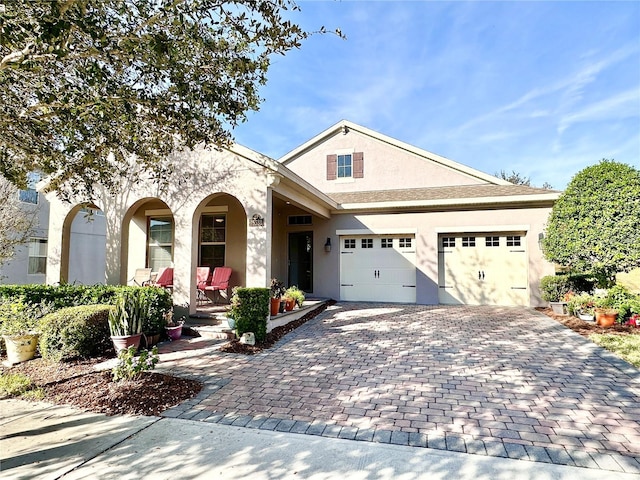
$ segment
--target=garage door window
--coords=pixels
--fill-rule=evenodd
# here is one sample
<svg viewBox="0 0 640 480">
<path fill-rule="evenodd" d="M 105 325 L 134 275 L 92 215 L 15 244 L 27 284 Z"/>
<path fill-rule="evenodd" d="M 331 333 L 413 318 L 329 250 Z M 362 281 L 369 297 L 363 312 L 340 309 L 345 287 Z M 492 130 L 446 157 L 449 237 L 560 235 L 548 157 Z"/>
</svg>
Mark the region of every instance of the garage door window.
<svg viewBox="0 0 640 480">
<path fill-rule="evenodd" d="M 381 239 L 381 248 L 393 248 L 393 239 L 391 238 L 385 238 Z"/>
<path fill-rule="evenodd" d="M 487 247 L 499 247 L 499 237 L 497 236 L 494 236 L 490 237 L 486 237 L 486 243 L 485 243 Z"/>
<path fill-rule="evenodd" d="M 347 249 L 355 249 L 356 247 L 356 243 L 355 239 L 345 239 L 344 244 L 344 248 Z"/>
<path fill-rule="evenodd" d="M 362 239 L 361 242 L 361 247 L 364 248 L 373 248 L 373 239 Z"/>
<path fill-rule="evenodd" d="M 443 247 L 448 248 L 455 247 L 456 242 L 454 241 L 456 240 L 455 237 L 443 237 L 442 241 L 442 245 Z"/>
<path fill-rule="evenodd" d="M 474 237 L 462 237 L 462 246 L 465 247 L 475 247 L 476 245 L 476 238 Z"/>
<path fill-rule="evenodd" d="M 399 241 L 399 247 L 402 248 L 411 248 L 412 244 L 412 238 L 400 238 Z"/>
<path fill-rule="evenodd" d="M 507 236 L 507 246 L 521 246 L 521 237 L 519 236 Z"/>
</svg>

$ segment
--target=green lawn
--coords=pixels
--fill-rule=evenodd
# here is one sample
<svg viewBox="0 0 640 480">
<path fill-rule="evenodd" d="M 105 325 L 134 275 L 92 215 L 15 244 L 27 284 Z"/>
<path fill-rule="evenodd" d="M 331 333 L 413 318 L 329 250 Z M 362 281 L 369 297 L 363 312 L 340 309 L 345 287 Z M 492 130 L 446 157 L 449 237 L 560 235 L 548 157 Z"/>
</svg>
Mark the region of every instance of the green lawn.
<svg viewBox="0 0 640 480">
<path fill-rule="evenodd" d="M 593 334 L 588 337 L 595 343 L 610 351 L 637 367 L 640 368 L 640 335 L 627 335 L 625 336 L 609 334 Z"/>
<path fill-rule="evenodd" d="M 631 291 L 635 291 L 636 293 L 640 293 L 640 268 L 632 271 L 628 273 L 621 273 L 617 275 L 617 281 L 622 284 L 629 288 Z"/>
</svg>

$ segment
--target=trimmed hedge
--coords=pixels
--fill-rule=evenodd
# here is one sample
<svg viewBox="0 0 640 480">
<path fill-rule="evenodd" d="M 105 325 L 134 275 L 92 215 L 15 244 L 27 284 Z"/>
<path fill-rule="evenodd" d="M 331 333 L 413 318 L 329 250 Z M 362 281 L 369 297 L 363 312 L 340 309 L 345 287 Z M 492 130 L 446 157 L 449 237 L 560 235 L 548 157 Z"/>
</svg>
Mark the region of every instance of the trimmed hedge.
<svg viewBox="0 0 640 480">
<path fill-rule="evenodd" d="M 80 357 L 86 358 L 104 355 L 110 352 L 112 348 L 108 322 L 109 311 L 114 307 L 106 305 L 84 305 L 64 308 L 49 314 L 42 318 L 40 324 L 41 334 L 39 344 L 40 352 L 43 358 L 59 361 Z"/>
<path fill-rule="evenodd" d="M 232 302 L 231 315 L 235 320 L 236 330 L 238 337 L 247 332 L 253 332 L 257 341 L 260 342 L 266 340 L 267 320 L 269 314 L 270 292 L 270 288 L 235 288 Z"/>
<path fill-rule="evenodd" d="M 162 333 L 165 323 L 164 314 L 173 308 L 171 294 L 163 288 L 153 287 L 110 286 L 100 285 L 89 286 L 81 285 L 62 285 L 58 286 L 42 285 L 0 285 L 0 299 L 9 302 L 21 302 L 27 304 L 35 304 L 43 302 L 51 302 L 56 310 L 67 307 L 85 305 L 114 305 L 119 293 L 123 291 L 141 290 L 140 295 L 148 296 L 151 306 L 149 319 L 143 325 L 143 332 L 150 334 Z"/>
<path fill-rule="evenodd" d="M 576 294 L 581 292 L 592 293 L 595 285 L 595 281 L 584 275 L 560 274 L 541 277 L 540 288 L 542 295 L 542 299 L 549 302 L 559 302 L 564 301 L 564 296 L 569 292 Z"/>
</svg>

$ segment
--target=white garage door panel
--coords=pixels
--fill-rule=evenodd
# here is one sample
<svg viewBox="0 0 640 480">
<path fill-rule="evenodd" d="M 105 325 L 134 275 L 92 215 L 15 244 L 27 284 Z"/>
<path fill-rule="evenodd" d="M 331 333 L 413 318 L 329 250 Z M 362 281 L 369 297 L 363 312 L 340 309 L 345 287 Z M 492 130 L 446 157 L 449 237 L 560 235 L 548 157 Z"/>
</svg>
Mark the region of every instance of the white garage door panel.
<svg viewBox="0 0 640 480">
<path fill-rule="evenodd" d="M 528 279 L 528 258 L 525 246 L 525 232 L 515 233 L 482 233 L 441 235 L 439 239 L 439 302 L 449 304 L 529 305 Z"/>
<path fill-rule="evenodd" d="M 340 295 L 342 300 L 355 301 L 372 301 L 414 303 L 416 302 L 415 237 L 371 236 L 358 236 L 340 238 L 341 256 L 341 282 Z M 402 237 L 403 247 L 399 246 Z"/>
</svg>

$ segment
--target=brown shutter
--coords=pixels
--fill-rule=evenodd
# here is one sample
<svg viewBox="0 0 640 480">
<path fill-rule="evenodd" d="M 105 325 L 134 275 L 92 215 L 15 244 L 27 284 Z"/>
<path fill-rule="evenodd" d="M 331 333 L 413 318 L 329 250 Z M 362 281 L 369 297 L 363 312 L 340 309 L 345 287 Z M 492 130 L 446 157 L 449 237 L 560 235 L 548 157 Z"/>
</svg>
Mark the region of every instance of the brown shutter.
<svg viewBox="0 0 640 480">
<path fill-rule="evenodd" d="M 353 178 L 364 178 L 364 157 L 363 152 L 353 152 Z"/>
<path fill-rule="evenodd" d="M 337 157 L 336 153 L 331 155 L 327 155 L 327 180 L 336 180 L 337 176 Z"/>
</svg>

